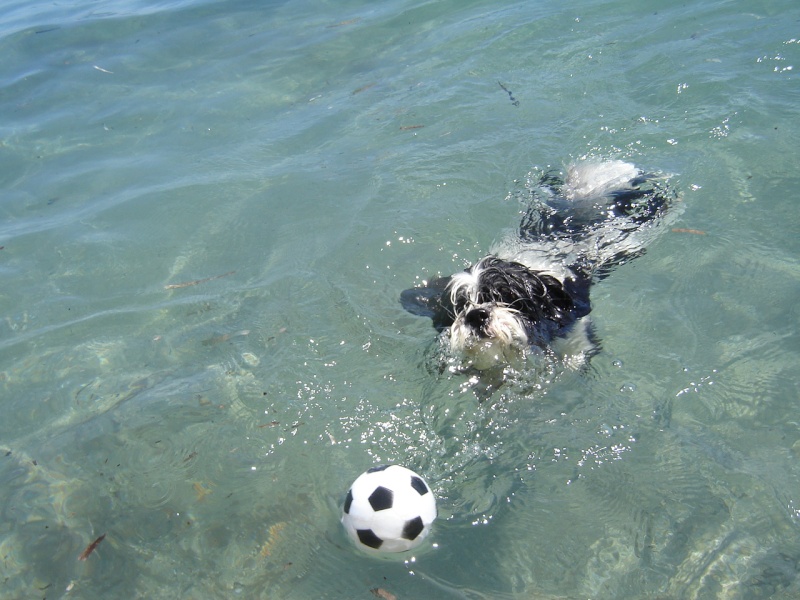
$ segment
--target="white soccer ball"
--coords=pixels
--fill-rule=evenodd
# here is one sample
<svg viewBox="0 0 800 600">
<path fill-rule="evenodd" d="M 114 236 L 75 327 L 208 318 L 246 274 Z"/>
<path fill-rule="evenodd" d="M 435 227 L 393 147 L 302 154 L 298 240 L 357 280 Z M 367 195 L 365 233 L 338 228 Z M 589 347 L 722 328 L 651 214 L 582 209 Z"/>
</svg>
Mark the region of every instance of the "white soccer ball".
<svg viewBox="0 0 800 600">
<path fill-rule="evenodd" d="M 400 465 L 373 467 L 358 477 L 347 493 L 343 508 L 342 522 L 347 532 L 361 549 L 383 552 L 402 552 L 417 547 L 430 532 L 431 525 L 436 517 L 436 505 L 433 493 L 422 477 Z"/>
</svg>

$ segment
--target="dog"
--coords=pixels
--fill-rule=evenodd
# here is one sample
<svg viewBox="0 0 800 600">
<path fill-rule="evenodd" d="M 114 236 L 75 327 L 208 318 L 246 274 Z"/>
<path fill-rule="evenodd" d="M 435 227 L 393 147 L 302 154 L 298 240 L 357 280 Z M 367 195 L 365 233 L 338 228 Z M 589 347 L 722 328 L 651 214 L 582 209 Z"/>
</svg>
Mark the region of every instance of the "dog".
<svg viewBox="0 0 800 600">
<path fill-rule="evenodd" d="M 532 197 L 518 230 L 491 248 L 489 254 L 462 272 L 430 281 L 401 293 L 401 305 L 412 314 L 431 318 L 445 352 L 457 358 L 457 371 L 484 373 L 509 366 L 518 368 L 531 353 L 552 355 L 572 367 L 585 366 L 599 348 L 589 317 L 591 311 L 590 286 L 607 276 L 613 268 L 643 253 L 658 231 L 676 197 L 667 186 L 665 175 L 644 172 L 629 162 L 614 160 L 602 162 L 584 161 L 571 164 L 563 178 L 559 173 L 546 172 L 532 188 Z"/>
</svg>

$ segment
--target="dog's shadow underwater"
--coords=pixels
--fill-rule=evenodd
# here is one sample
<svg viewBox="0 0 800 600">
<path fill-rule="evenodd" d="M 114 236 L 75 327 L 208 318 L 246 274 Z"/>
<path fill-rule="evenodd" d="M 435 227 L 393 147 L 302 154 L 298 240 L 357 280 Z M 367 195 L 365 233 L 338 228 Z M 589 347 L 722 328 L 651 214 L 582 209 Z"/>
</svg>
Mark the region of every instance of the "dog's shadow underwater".
<svg viewBox="0 0 800 600">
<path fill-rule="evenodd" d="M 545 173 L 532 188 L 531 199 L 517 232 L 494 245 L 489 254 L 458 274 L 435 279 L 400 293 L 401 304 L 409 313 L 430 318 L 439 335 L 435 352 L 440 368 L 469 375 L 482 386 L 484 396 L 503 383 L 507 371 L 522 368 L 531 354 L 544 355 L 571 368 L 583 368 L 600 347 L 588 316 L 591 311 L 590 288 L 616 267 L 640 255 L 662 229 L 677 200 L 664 175 L 644 172 L 629 162 L 615 161 L 583 161 L 570 165 L 565 177 L 553 172 Z"/>
</svg>

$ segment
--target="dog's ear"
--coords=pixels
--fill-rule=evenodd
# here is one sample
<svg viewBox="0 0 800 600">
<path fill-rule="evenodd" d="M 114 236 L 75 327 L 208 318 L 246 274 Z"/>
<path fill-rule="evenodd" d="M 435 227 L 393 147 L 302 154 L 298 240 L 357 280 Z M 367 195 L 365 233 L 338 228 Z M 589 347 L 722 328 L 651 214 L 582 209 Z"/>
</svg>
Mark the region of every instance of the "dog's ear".
<svg viewBox="0 0 800 600">
<path fill-rule="evenodd" d="M 453 321 L 453 312 L 449 297 L 445 292 L 452 277 L 444 277 L 433 280 L 426 285 L 404 290 L 400 296 L 400 302 L 404 309 L 414 315 L 431 318 L 435 327 L 439 329 L 450 326 Z"/>
</svg>

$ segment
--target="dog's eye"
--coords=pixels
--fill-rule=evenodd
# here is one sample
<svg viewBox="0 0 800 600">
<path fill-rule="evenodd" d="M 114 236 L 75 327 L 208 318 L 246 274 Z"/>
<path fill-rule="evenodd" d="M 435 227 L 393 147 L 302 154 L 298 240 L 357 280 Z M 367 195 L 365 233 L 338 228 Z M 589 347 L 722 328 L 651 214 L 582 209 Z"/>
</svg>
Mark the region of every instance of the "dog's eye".
<svg viewBox="0 0 800 600">
<path fill-rule="evenodd" d="M 455 299 L 455 303 L 454 307 L 457 313 L 464 311 L 467 305 L 468 301 L 467 297 L 463 294 L 458 294 Z"/>
</svg>

